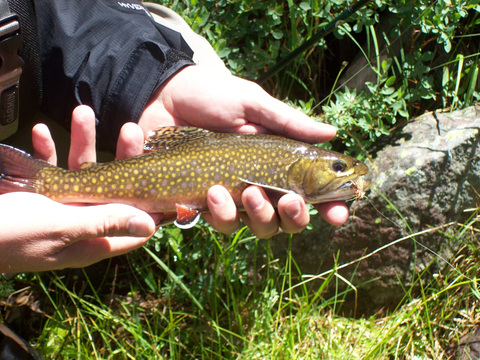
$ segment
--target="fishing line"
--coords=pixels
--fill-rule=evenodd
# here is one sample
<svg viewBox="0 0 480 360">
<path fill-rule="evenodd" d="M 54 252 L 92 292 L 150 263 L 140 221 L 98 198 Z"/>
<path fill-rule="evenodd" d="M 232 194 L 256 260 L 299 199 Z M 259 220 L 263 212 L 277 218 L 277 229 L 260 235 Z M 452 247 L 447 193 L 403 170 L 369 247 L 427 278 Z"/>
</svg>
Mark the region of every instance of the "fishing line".
<svg viewBox="0 0 480 360">
<path fill-rule="evenodd" d="M 378 191 L 374 188 L 372 188 L 371 191 L 374 191 L 390 205 L 394 210 L 405 225 L 409 232 L 413 232 L 407 221 L 399 211 L 389 199 L 383 194 Z M 423 244 L 415 238 L 416 233 L 411 235 L 413 242 L 414 240 L 414 245 L 419 245 L 443 261 L 449 266 L 457 271 L 452 264 L 438 254 L 434 251 Z M 395 222 L 394 220 L 389 218 L 385 215 L 380 212 L 370 200 L 369 202 L 378 213 L 384 218 L 394 224 L 397 228 L 402 229 L 400 225 Z M 454 221 L 450 223 L 443 226 L 449 226 L 456 223 Z M 416 257 L 416 249 L 414 249 L 415 259 Z"/>
<path fill-rule="evenodd" d="M 435 251 L 425 245 L 421 242 L 415 239 L 416 236 L 435 231 L 455 225 L 463 228 L 467 227 L 472 229 L 472 231 L 480 231 L 472 227 L 472 225 L 468 226 L 455 222 L 451 222 L 440 226 L 428 229 L 403 237 L 383 246 L 364 256 L 351 262 L 335 268 L 321 274 L 313 276 L 311 275 L 305 275 L 304 278 L 308 278 L 310 281 L 331 273 L 331 271 L 340 269 L 358 262 L 372 256 L 377 253 L 404 240 L 411 239 L 417 244 L 432 254 L 438 259 L 439 259 L 458 274 L 473 282 L 475 280 L 459 271 L 452 263 Z M 383 214 L 373 203 L 370 199 L 364 198 L 380 216 L 390 222 L 401 230 L 401 226 L 392 219 Z M 474 216 L 472 224 L 480 221 L 480 215 L 479 215 L 475 217 Z M 375 191 L 377 194 L 386 199 L 384 195 L 379 193 L 376 189 L 372 188 L 371 191 Z M 479 209 L 465 209 L 472 211 L 476 211 Z M 411 228 L 406 224 L 409 230 Z M 399 215 L 403 220 L 405 219 Z M 354 204 L 355 206 L 356 200 Z"/>
<path fill-rule="evenodd" d="M 290 287 L 282 292 L 282 295 L 292 290 L 297 287 L 302 286 L 306 284 L 311 281 L 324 278 L 325 276 L 342 269 L 367 259 L 371 257 L 376 254 L 381 252 L 392 246 L 396 245 L 404 241 L 415 237 L 421 235 L 429 233 L 445 228 L 449 227 L 453 225 L 459 225 L 455 222 L 451 222 L 446 224 L 432 228 L 421 231 L 414 234 L 411 234 L 393 241 L 380 247 L 369 253 L 359 258 L 343 264 L 334 268 L 315 275 L 301 275 L 304 280 Z M 444 261 L 457 273 L 463 277 L 473 282 L 475 280 L 470 277 L 462 273 L 446 260 Z M 430 250 L 431 249 L 426 248 L 434 254 L 436 253 Z M 439 256 L 440 259 L 444 260 L 443 258 Z"/>
<path fill-rule="evenodd" d="M 401 229 L 400 225 L 398 225 L 395 221 L 384 214 L 379 210 L 371 200 L 370 198 L 366 197 L 363 199 L 368 202 L 379 215 L 386 220 L 391 223 L 396 227 L 399 229 Z M 372 188 L 371 187 L 371 191 L 375 191 L 377 194 L 378 192 L 376 189 Z"/>
</svg>

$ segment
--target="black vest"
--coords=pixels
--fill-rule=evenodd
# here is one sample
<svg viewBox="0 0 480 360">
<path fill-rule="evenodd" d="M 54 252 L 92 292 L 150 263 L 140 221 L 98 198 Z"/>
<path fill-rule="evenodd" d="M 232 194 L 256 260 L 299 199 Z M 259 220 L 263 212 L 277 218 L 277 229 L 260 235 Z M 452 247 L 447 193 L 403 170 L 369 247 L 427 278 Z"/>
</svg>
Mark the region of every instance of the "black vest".
<svg viewBox="0 0 480 360">
<path fill-rule="evenodd" d="M 40 63 L 40 56 L 37 26 L 33 1 L 27 0 L 8 0 L 11 12 L 17 14 L 19 18 L 21 32 L 22 44 L 20 55 L 24 63 L 23 72 L 20 79 L 20 110 L 19 115 L 20 120 L 31 117 L 39 108 L 42 96 L 41 68 Z"/>
</svg>

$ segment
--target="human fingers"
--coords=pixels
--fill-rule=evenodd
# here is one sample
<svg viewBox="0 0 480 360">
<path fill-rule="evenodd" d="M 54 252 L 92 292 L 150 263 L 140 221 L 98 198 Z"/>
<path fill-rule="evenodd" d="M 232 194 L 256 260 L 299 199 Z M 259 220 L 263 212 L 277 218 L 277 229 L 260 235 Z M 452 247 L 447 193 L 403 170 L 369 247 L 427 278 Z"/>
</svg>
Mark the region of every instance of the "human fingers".
<svg viewBox="0 0 480 360">
<path fill-rule="evenodd" d="M 258 238 L 268 238 L 278 233 L 279 227 L 279 222 L 274 208 L 263 189 L 257 186 L 250 186 L 242 192 L 242 202 L 244 206 L 246 214 L 241 214 L 241 218 Z"/>
<path fill-rule="evenodd" d="M 69 156 L 68 161 L 70 170 L 78 170 L 83 163 L 88 162 L 96 162 L 95 135 L 95 115 L 92 109 L 85 105 L 80 105 L 74 109 L 72 114 L 71 129 L 71 139 Z"/>
<path fill-rule="evenodd" d="M 108 257 L 115 256 L 134 249 L 144 244 L 155 231 L 154 220 L 147 214 L 135 208 L 125 205 L 115 204 L 91 206 L 72 206 L 61 204 L 38 194 L 18 192 L 0 195 L 0 207 L 9 209 L 0 217 L 0 253 L 9 255 L 0 258 L 0 271 L 14 272 L 39 271 L 58 269 L 68 267 L 79 267 L 88 265 Z"/>
<path fill-rule="evenodd" d="M 32 140 L 34 151 L 34 157 L 47 161 L 52 164 L 57 165 L 57 159 L 54 141 L 48 128 L 45 124 L 36 124 L 32 130 Z"/>
<path fill-rule="evenodd" d="M 349 211 L 344 202 L 340 202 L 332 202 L 319 204 L 315 205 L 315 207 L 319 213 L 326 221 L 332 225 L 336 226 L 340 226 L 348 220 L 349 215 Z"/>
<path fill-rule="evenodd" d="M 129 122 L 123 125 L 121 129 L 117 144 L 116 159 L 121 159 L 130 157 L 138 155 L 143 153 L 144 138 L 144 134 L 142 129 L 137 124 Z"/>
<path fill-rule="evenodd" d="M 137 209 L 124 205 L 114 204 L 86 207 L 76 207 L 72 210 L 77 213 L 76 220 L 66 225 L 62 237 L 68 239 L 71 243 L 55 254 L 57 264 L 59 268 L 72 267 L 83 267 L 107 258 L 120 255 L 126 253 L 144 245 L 156 230 L 154 220 L 147 214 Z"/>
<path fill-rule="evenodd" d="M 278 213 L 280 217 L 280 226 L 283 231 L 287 233 L 296 233 L 300 232 L 308 225 L 310 218 L 308 210 L 302 197 L 296 194 L 286 194 L 279 199 L 278 206 Z"/>
<path fill-rule="evenodd" d="M 300 111 L 272 97 L 259 86 L 256 84 L 236 77 L 237 87 L 243 86 L 245 95 L 242 98 L 245 110 L 246 118 L 249 122 L 260 125 L 274 133 L 302 141 L 312 143 L 326 142 L 332 139 L 336 134 L 336 128 L 328 124 L 317 122 Z"/>
<path fill-rule="evenodd" d="M 327 141 L 335 136 L 336 131 L 333 126 L 316 122 L 301 112 L 272 97 L 257 84 L 217 70 L 201 66 L 189 66 L 176 73 L 173 77 L 153 94 L 139 121 L 139 125 L 147 132 L 159 124 L 168 125 L 195 126 L 217 131 L 251 133 L 275 133 L 307 142 L 314 143 Z"/>
<path fill-rule="evenodd" d="M 217 185 L 210 188 L 207 194 L 207 203 L 210 213 L 211 214 L 203 214 L 204 218 L 218 231 L 225 234 L 230 234 L 236 231 L 240 226 L 240 220 L 237 208 L 232 198 L 226 189 L 221 186 Z"/>
</svg>

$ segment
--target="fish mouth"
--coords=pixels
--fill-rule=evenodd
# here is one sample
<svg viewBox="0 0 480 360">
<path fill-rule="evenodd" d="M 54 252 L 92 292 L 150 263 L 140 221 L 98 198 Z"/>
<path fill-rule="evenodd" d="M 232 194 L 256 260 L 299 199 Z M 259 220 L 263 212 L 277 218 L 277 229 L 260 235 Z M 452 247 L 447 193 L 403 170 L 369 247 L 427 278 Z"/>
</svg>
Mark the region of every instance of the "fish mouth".
<svg viewBox="0 0 480 360">
<path fill-rule="evenodd" d="M 317 196 L 309 203 L 315 204 L 319 203 L 323 203 L 335 201 L 341 201 L 358 200 L 363 198 L 371 185 L 373 181 L 373 176 L 369 173 L 361 176 L 356 177 L 355 179 L 346 181 L 334 190 L 324 194 Z"/>
</svg>

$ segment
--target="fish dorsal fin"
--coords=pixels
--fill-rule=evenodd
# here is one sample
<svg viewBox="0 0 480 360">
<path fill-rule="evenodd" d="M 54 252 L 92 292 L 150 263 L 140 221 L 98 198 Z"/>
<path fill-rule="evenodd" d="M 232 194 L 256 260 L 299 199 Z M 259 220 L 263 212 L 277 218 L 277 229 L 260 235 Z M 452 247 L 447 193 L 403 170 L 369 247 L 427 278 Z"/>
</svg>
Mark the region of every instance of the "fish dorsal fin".
<svg viewBox="0 0 480 360">
<path fill-rule="evenodd" d="M 204 129 L 193 127 L 183 127 L 170 126 L 166 127 L 162 127 L 149 132 L 144 145 L 144 151 L 149 152 L 168 149 L 179 145 L 191 140 L 207 136 L 210 132 Z"/>
</svg>

